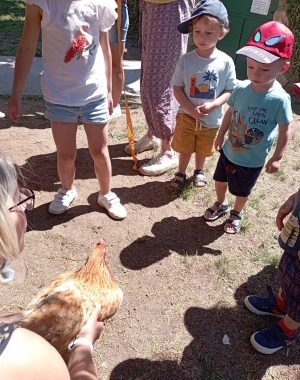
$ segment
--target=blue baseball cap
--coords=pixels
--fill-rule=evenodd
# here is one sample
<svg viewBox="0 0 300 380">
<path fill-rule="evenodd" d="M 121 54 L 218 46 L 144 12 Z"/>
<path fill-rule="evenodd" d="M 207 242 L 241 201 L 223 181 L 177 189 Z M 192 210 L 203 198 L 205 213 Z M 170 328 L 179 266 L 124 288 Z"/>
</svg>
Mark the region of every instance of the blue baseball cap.
<svg viewBox="0 0 300 380">
<path fill-rule="evenodd" d="M 178 31 L 183 34 L 189 34 L 192 30 L 192 25 L 191 21 L 195 18 L 205 14 L 212 16 L 216 18 L 222 22 L 227 29 L 228 25 L 228 14 L 226 9 L 222 2 L 218 0 L 201 0 L 196 6 L 190 18 L 187 20 L 181 23 L 176 27 Z"/>
</svg>

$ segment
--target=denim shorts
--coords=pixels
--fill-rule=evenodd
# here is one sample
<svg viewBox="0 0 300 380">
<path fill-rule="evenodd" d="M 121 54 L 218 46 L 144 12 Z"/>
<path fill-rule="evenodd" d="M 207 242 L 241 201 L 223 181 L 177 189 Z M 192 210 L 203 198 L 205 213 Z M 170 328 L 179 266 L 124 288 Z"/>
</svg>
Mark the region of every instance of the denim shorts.
<svg viewBox="0 0 300 380">
<path fill-rule="evenodd" d="M 122 2 L 122 9 L 121 30 L 121 43 L 125 46 L 126 38 L 129 26 L 129 20 L 128 7 L 126 2 Z M 114 25 L 113 25 L 109 31 L 109 41 L 110 45 L 115 46 L 119 45 L 118 44 L 118 23 L 117 19 Z"/>
<path fill-rule="evenodd" d="M 228 189 L 231 194 L 235 196 L 241 197 L 245 197 L 249 196 L 263 168 L 264 167 L 246 167 L 238 165 L 233 163 L 227 158 L 221 149 L 220 155 L 215 172 L 213 178 L 215 181 L 228 183 Z"/>
<path fill-rule="evenodd" d="M 71 123 L 76 123 L 78 122 L 94 124 L 103 124 L 107 123 L 109 115 L 108 108 L 107 98 L 106 97 L 97 101 L 88 103 L 88 104 L 81 106 L 68 106 L 46 102 L 45 103 L 46 108 L 45 113 L 45 118 L 55 121 Z"/>
</svg>

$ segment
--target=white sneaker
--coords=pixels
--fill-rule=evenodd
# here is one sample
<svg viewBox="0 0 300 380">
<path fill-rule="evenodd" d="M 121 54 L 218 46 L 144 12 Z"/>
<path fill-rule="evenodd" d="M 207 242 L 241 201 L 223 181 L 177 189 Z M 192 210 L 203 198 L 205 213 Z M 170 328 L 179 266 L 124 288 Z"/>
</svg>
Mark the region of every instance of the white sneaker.
<svg viewBox="0 0 300 380">
<path fill-rule="evenodd" d="M 139 168 L 139 170 L 142 174 L 152 176 L 159 175 L 164 173 L 171 169 L 177 168 L 179 163 L 179 160 L 177 155 L 173 150 L 173 155 L 170 159 L 164 152 L 162 152 L 157 156 L 153 158 L 147 163 L 143 165 Z"/>
<path fill-rule="evenodd" d="M 120 220 L 126 218 L 127 214 L 125 207 L 120 203 L 120 200 L 114 192 L 110 192 L 109 194 L 103 195 L 99 191 L 99 195 L 97 201 L 98 204 L 103 207 L 106 208 L 109 214 L 112 218 Z"/>
<path fill-rule="evenodd" d="M 153 139 L 149 138 L 147 134 L 144 135 L 144 136 L 134 143 L 135 151 L 136 154 L 149 150 L 151 150 L 155 148 L 155 146 L 159 146 L 160 144 L 160 139 L 153 137 Z M 130 145 L 126 145 L 124 149 L 126 153 L 131 154 Z"/>
<path fill-rule="evenodd" d="M 48 210 L 51 214 L 60 214 L 64 213 L 73 201 L 77 199 L 77 194 L 76 189 L 72 190 L 68 190 L 63 188 L 58 189 L 58 193 L 54 196 L 54 200 L 50 203 Z"/>
<path fill-rule="evenodd" d="M 109 116 L 109 120 L 111 120 L 115 118 L 121 117 L 122 115 L 120 104 L 118 104 L 115 108 L 114 106 L 113 113 Z"/>
<path fill-rule="evenodd" d="M 1 112 L 0 113 L 0 118 L 4 118 L 5 117 L 5 113 Z"/>
</svg>

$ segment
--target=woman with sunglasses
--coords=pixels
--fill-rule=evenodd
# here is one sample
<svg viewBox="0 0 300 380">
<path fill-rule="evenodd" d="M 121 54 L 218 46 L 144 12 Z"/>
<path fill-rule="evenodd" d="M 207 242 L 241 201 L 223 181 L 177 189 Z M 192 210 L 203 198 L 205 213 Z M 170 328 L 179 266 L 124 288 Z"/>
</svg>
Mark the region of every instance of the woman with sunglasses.
<svg viewBox="0 0 300 380">
<path fill-rule="evenodd" d="M 26 316 L 28 312 L 26 311 L 0 318 L 0 368 L 1 380 L 49 380 L 98 380 L 92 360 L 92 345 L 99 337 L 104 325 L 96 320 L 101 306 L 97 306 L 90 319 L 77 336 L 75 341 L 70 346 L 70 355 L 68 369 L 63 360 L 56 350 L 44 339 L 31 331 L 18 327 L 18 322 Z M 9 268 L 8 263 L 17 258 L 24 248 L 24 237 L 27 226 L 26 209 L 33 209 L 35 196 L 32 190 L 18 187 L 18 169 L 11 159 L 0 152 L 0 283 L 11 281 L 14 272 Z"/>
</svg>

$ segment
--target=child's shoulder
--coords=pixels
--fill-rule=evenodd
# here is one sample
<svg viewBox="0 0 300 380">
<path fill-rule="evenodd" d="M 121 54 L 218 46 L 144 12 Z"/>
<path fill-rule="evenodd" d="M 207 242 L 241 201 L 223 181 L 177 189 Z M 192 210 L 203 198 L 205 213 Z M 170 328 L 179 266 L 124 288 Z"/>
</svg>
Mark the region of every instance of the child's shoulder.
<svg viewBox="0 0 300 380">
<path fill-rule="evenodd" d="M 226 53 L 221 50 L 217 49 L 216 50 L 215 55 L 216 53 L 217 58 L 221 58 L 224 61 L 230 62 L 230 63 L 234 64 L 234 62 L 232 58 Z"/>
</svg>

